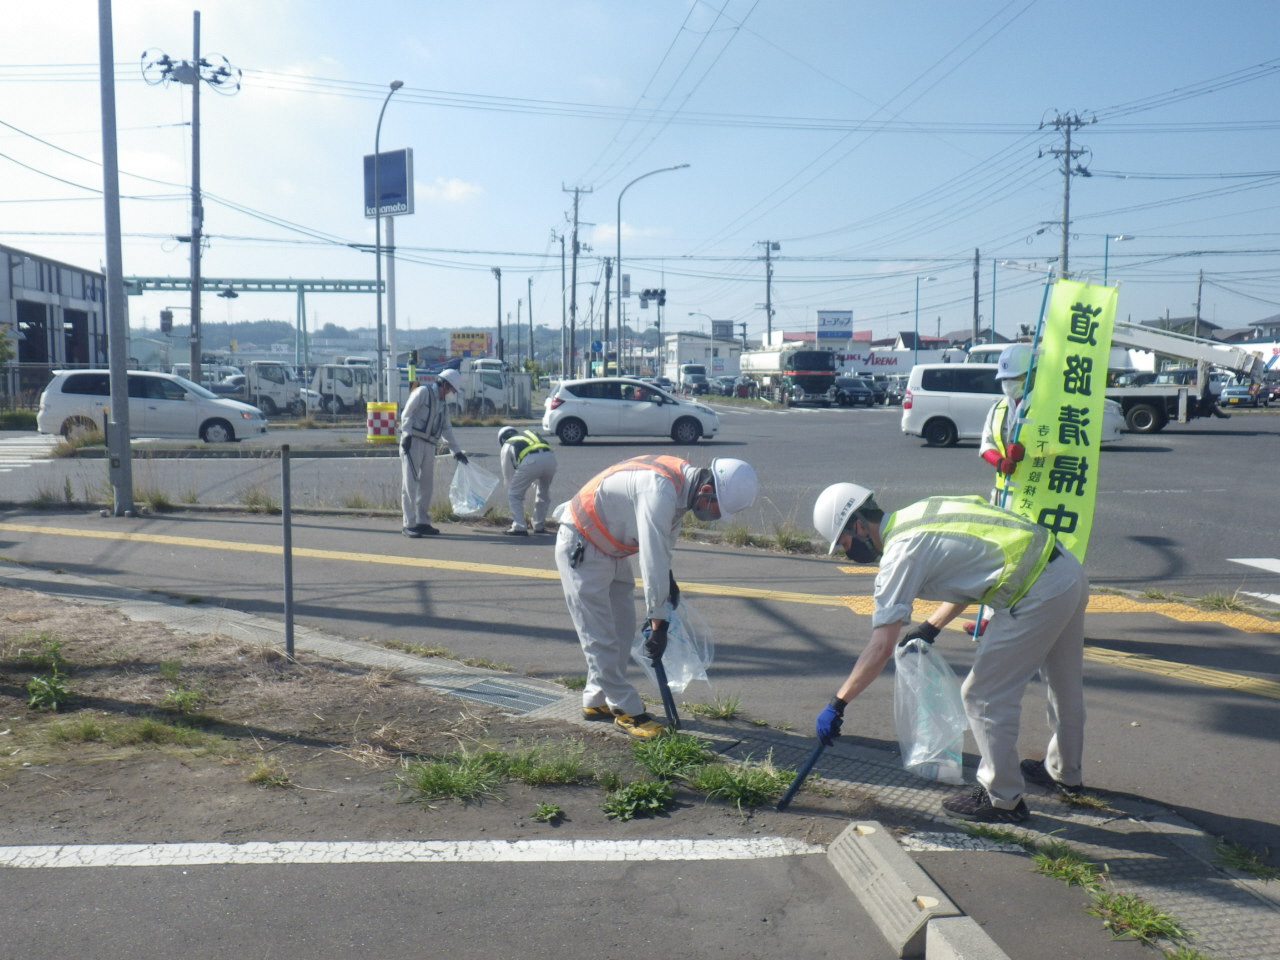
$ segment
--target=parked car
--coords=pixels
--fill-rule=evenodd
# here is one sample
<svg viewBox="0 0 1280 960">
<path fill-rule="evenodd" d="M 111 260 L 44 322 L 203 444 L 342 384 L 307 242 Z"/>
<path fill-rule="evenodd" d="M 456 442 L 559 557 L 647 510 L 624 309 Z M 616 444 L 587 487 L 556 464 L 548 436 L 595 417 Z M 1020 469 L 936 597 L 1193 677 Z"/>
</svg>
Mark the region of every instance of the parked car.
<svg viewBox="0 0 1280 960">
<path fill-rule="evenodd" d="M 177 375 L 129 370 L 127 377 L 129 404 L 128 418 L 131 438 L 146 437 L 201 439 L 208 443 L 233 441 L 250 435 L 267 433 L 268 423 L 261 410 L 248 404 L 217 395 L 203 387 Z M 110 405 L 109 370 L 57 371 L 41 395 L 37 423 L 38 432 L 69 437 L 101 429 Z"/>
<path fill-rule="evenodd" d="M 711 380 L 711 393 L 722 396 L 734 396 L 737 378 L 733 376 L 717 376 Z"/>
<path fill-rule="evenodd" d="M 710 407 L 698 402 L 677 397 L 649 384 L 634 379 L 610 377 L 573 380 L 560 383 L 546 399 L 541 429 L 557 436 L 563 445 L 577 445 L 589 436 L 669 436 L 675 443 L 694 443 L 702 438 L 714 438 L 719 430 L 718 416 Z"/>
<path fill-rule="evenodd" d="M 870 407 L 877 402 L 875 390 L 871 382 L 863 378 L 838 376 L 829 391 L 831 401 L 840 406 L 847 406 L 864 405 Z"/>
<path fill-rule="evenodd" d="M 988 412 L 1003 391 L 995 377 L 998 365 L 990 364 L 918 364 L 911 372 L 903 402 L 901 428 L 904 434 L 923 437 L 929 446 L 950 446 L 961 440 L 980 440 Z M 1101 444 L 1119 442 L 1124 428 L 1123 410 L 1118 402 L 1108 399 L 1104 403 Z"/>
<path fill-rule="evenodd" d="M 1224 406 L 1249 406 L 1255 408 L 1259 406 L 1267 407 L 1271 399 L 1270 391 L 1263 385 L 1253 383 L 1247 380 L 1236 380 L 1224 387 L 1218 399 L 1219 403 Z"/>
<path fill-rule="evenodd" d="M 886 383 L 886 404 L 901 404 L 905 393 L 907 382 L 907 375 L 895 375 L 887 378 Z"/>
</svg>

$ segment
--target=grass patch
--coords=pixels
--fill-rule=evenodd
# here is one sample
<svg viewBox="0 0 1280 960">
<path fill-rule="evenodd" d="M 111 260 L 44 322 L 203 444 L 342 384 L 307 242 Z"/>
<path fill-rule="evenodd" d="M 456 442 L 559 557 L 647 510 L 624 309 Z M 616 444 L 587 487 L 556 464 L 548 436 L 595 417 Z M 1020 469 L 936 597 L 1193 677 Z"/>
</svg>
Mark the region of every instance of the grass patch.
<svg viewBox="0 0 1280 960">
<path fill-rule="evenodd" d="M 1224 839 L 1218 841 L 1215 847 L 1215 856 L 1214 863 L 1247 874 L 1265 882 L 1280 879 L 1280 870 L 1271 867 L 1264 858 L 1269 851 L 1264 850 L 1261 854 L 1239 844 Z"/>
<path fill-rule="evenodd" d="M 973 822 L 961 824 L 961 828 L 967 835 L 997 843 L 1016 845 L 1027 849 L 1035 847 L 1034 841 L 1026 832 L 1010 828 L 987 824 Z"/>
<path fill-rule="evenodd" d="M 27 681 L 28 705 L 31 709 L 43 711 L 57 711 L 71 699 L 71 692 L 65 684 L 65 675 L 55 668 L 49 675 L 32 677 Z"/>
<path fill-rule="evenodd" d="M 656 817 L 670 810 L 675 804 L 674 790 L 670 784 L 662 781 L 641 781 L 629 784 L 609 794 L 603 804 L 602 808 L 608 818 L 625 822 L 634 819 Z"/>
<path fill-rule="evenodd" d="M 264 761 L 260 761 L 246 778 L 246 782 L 267 788 L 290 788 L 295 786 L 283 769 L 277 765 L 268 763 Z"/>
<path fill-rule="evenodd" d="M 1192 935 L 1172 916 L 1160 911 L 1139 895 L 1093 890 L 1092 894 L 1094 902 L 1085 912 L 1102 919 L 1105 928 L 1112 933 L 1112 940 L 1127 938 L 1138 940 L 1155 947 L 1158 940 L 1183 941 L 1190 939 Z"/>
<path fill-rule="evenodd" d="M 595 779 L 595 769 L 586 757 L 586 745 L 580 741 L 550 742 L 522 747 L 513 753 L 491 752 L 484 754 L 506 778 L 535 786 L 561 785 L 591 782 Z"/>
<path fill-rule="evenodd" d="M 0 430 L 36 431 L 36 416 L 35 412 L 12 410 L 0 412 Z"/>
<path fill-rule="evenodd" d="M 565 812 L 562 807 L 554 804 L 546 803 L 540 803 L 531 817 L 533 820 L 555 825 L 565 818 Z"/>
<path fill-rule="evenodd" d="M 1248 605 L 1239 599 L 1239 590 L 1230 594 L 1219 592 L 1211 593 L 1192 601 L 1193 605 L 1208 611 L 1235 612 L 1242 612 L 1248 610 Z"/>
<path fill-rule="evenodd" d="M 186 715 L 196 714 L 208 702 L 208 698 L 204 691 L 197 689 L 192 689 L 181 684 L 166 692 L 163 702 L 164 708 Z"/>
<path fill-rule="evenodd" d="M 586 676 L 562 677 L 555 678 L 555 682 L 559 683 L 570 690 L 580 691 L 586 688 Z"/>
<path fill-rule="evenodd" d="M 708 796 L 731 804 L 741 813 L 748 809 L 762 806 L 780 796 L 794 778 L 795 771 L 780 770 L 774 767 L 771 755 L 763 763 L 751 765 L 750 761 L 739 765 L 711 764 L 698 768 L 688 779 L 688 784 L 691 788 Z"/>
<path fill-rule="evenodd" d="M 253 487 L 243 490 L 240 496 L 241 503 L 245 506 L 250 513 L 278 514 L 282 511 L 279 503 L 275 498 L 260 487 Z"/>
<path fill-rule="evenodd" d="M 633 755 L 638 763 L 654 777 L 660 780 L 673 780 L 685 778 L 714 758 L 714 754 L 709 750 L 710 744 L 691 734 L 672 733 L 649 740 L 633 742 Z"/>
<path fill-rule="evenodd" d="M 776 523 L 774 527 L 774 538 L 777 548 L 788 553 L 797 553 L 806 552 L 811 549 L 811 543 L 808 535 L 790 523 Z"/>
<path fill-rule="evenodd" d="M 1089 890 L 1097 889 L 1104 880 L 1104 873 L 1096 864 L 1086 860 L 1064 841 L 1053 839 L 1042 844 L 1032 856 L 1038 873 L 1061 880 L 1069 886 L 1078 886 Z"/>
<path fill-rule="evenodd" d="M 683 703 L 682 706 L 691 714 L 717 720 L 733 720 L 737 718 L 741 710 L 741 698 L 734 696 L 716 697 L 711 704 L 697 703 Z"/>
<path fill-rule="evenodd" d="M 208 746 L 218 739 L 185 724 L 166 722 L 154 717 L 142 717 L 108 720 L 100 720 L 86 713 L 51 725 L 45 730 L 45 739 L 51 743 L 101 743 L 117 747 L 141 745 L 174 745 L 188 747 Z"/>
<path fill-rule="evenodd" d="M 143 487 L 135 490 L 134 497 L 136 502 L 140 502 L 156 513 L 172 511 L 175 507 L 174 503 L 165 492 L 157 488 L 149 487 Z"/>
<path fill-rule="evenodd" d="M 58 671 L 64 673 L 68 672 L 68 664 L 62 653 L 63 643 L 47 631 L 36 635 L 27 635 L 17 638 L 16 643 L 22 645 L 18 649 L 15 658 L 17 662 L 34 670 Z M 30 648 L 25 644 L 38 644 L 38 647 Z"/>
<path fill-rule="evenodd" d="M 465 665 L 479 668 L 505 672 L 513 672 L 514 668 L 509 664 L 493 661 L 483 658 L 469 658 L 461 661 Z"/>
<path fill-rule="evenodd" d="M 401 773 L 394 780 L 403 790 L 409 793 L 411 802 L 431 805 L 434 801 L 452 800 L 464 804 L 498 797 L 497 791 L 503 780 L 502 774 L 485 755 L 462 752 L 442 758 L 426 761 L 406 761 Z"/>
</svg>

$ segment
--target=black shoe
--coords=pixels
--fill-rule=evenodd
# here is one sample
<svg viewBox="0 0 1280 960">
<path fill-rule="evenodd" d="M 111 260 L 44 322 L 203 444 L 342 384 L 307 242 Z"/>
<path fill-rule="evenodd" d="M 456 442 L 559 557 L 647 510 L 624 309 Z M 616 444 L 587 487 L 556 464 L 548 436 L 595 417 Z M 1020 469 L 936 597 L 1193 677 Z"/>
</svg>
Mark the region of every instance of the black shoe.
<svg viewBox="0 0 1280 960">
<path fill-rule="evenodd" d="M 417 527 L 404 527 L 402 530 L 402 535 L 409 538 L 421 538 L 423 535 Z"/>
<path fill-rule="evenodd" d="M 1049 774 L 1043 761 L 1027 759 L 1020 762 L 1020 770 L 1025 780 L 1068 797 L 1080 796 L 1084 791 L 1083 785 L 1073 785 L 1064 783 L 1055 779 Z"/>
<path fill-rule="evenodd" d="M 950 797 L 942 802 L 943 812 L 950 816 L 967 821 L 990 823 L 1022 823 L 1029 819 L 1029 813 L 1024 801 L 1020 798 L 1016 806 L 1010 809 L 999 808 L 994 806 L 985 788 L 978 786 L 968 791 Z"/>
<path fill-rule="evenodd" d="M 504 531 L 505 535 L 510 536 L 529 537 L 528 529 L 512 527 Z"/>
<path fill-rule="evenodd" d="M 423 523 L 425 524 L 420 524 L 413 528 L 419 535 L 439 535 L 440 531 L 429 523 Z"/>
</svg>

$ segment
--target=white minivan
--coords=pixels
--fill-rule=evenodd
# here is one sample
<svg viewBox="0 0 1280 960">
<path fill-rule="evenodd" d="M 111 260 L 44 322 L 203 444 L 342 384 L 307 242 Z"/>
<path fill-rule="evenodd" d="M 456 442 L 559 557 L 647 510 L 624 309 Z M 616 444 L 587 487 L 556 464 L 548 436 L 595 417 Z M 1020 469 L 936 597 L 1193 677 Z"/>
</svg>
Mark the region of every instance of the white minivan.
<svg viewBox="0 0 1280 960">
<path fill-rule="evenodd" d="M 912 368 L 904 395 L 901 428 L 904 434 L 922 437 L 929 446 L 950 446 L 961 440 L 980 440 L 988 413 L 994 401 L 1002 395 L 1002 389 L 995 377 L 998 364 L 968 363 L 920 364 Z M 1121 439 L 1124 419 L 1120 404 L 1109 399 L 1104 402 L 1104 411 L 1101 444 L 1114 443 Z"/>
<path fill-rule="evenodd" d="M 218 396 L 201 386 L 176 375 L 154 372 L 128 371 L 129 423 L 131 437 L 201 439 L 208 443 L 233 441 L 247 436 L 267 433 L 267 420 L 258 408 L 245 403 Z M 109 371 L 102 369 L 57 371 L 41 395 L 37 417 L 37 428 L 40 433 L 73 437 L 76 433 L 102 429 L 110 401 Z"/>
</svg>

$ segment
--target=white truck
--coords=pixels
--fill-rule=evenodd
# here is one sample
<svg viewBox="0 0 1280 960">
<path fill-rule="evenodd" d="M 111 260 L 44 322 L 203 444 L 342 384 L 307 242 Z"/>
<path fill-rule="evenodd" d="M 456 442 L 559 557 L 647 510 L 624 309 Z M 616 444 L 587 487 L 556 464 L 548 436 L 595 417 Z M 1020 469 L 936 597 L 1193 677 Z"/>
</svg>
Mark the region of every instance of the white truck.
<svg viewBox="0 0 1280 960">
<path fill-rule="evenodd" d="M 251 404 L 259 408 L 268 417 L 287 412 L 295 416 L 304 416 L 307 412 L 302 393 L 302 386 L 296 377 L 291 366 L 281 361 L 254 360 L 243 364 L 243 374 L 234 375 L 220 382 L 205 384 L 212 392 Z"/>
<path fill-rule="evenodd" d="M 348 411 L 363 412 L 365 404 L 377 396 L 372 366 L 365 363 L 337 363 L 317 365 L 309 388 L 319 395 L 320 410 L 332 414 L 342 414 Z"/>
<path fill-rule="evenodd" d="M 812 403 L 829 406 L 832 401 L 831 389 L 834 385 L 836 374 L 836 354 L 830 351 L 813 349 L 805 344 L 743 352 L 740 358 L 740 373 L 754 383 L 758 395 L 781 405 Z"/>
</svg>

